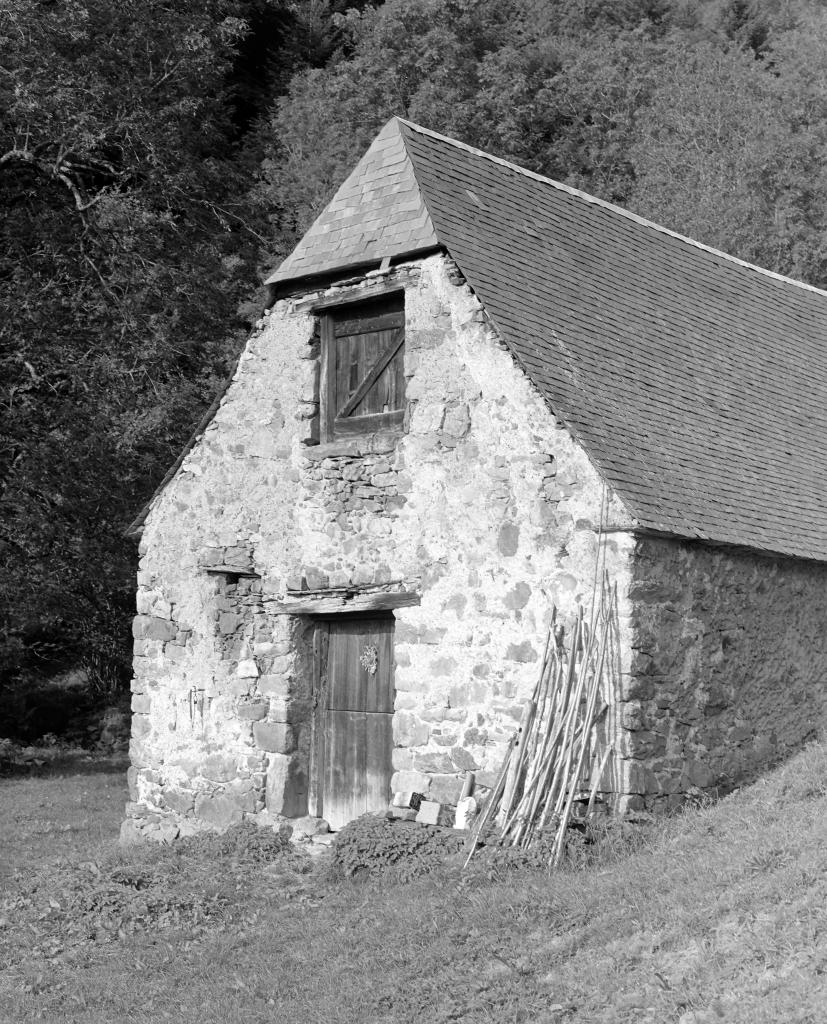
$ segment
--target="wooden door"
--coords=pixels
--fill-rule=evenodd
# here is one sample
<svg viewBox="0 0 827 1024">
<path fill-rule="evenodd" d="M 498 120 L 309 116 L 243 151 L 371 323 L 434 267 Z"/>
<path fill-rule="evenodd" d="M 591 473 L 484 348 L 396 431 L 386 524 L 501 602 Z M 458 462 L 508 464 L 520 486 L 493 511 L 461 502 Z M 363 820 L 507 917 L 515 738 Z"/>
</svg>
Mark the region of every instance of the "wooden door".
<svg viewBox="0 0 827 1024">
<path fill-rule="evenodd" d="M 393 615 L 379 617 L 333 620 L 319 625 L 317 633 L 317 682 L 315 700 L 311 812 L 324 817 L 334 831 L 363 813 L 385 810 L 390 798 L 393 698 Z"/>
</svg>

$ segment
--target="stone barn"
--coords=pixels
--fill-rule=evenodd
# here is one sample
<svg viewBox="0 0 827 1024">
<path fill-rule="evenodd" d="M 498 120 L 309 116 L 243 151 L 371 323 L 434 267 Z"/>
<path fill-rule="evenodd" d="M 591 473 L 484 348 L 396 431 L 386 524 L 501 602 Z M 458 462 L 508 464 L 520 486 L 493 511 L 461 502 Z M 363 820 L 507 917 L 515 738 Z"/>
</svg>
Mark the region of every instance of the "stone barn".
<svg viewBox="0 0 827 1024">
<path fill-rule="evenodd" d="M 249 819 L 326 818 L 334 829 L 360 814 L 386 807 L 393 791 L 416 791 L 444 804 L 456 803 L 465 772 L 473 771 L 482 794 L 492 783 L 538 672 L 553 607 L 565 616 L 590 601 L 599 558 L 617 587 L 618 663 L 602 736 L 614 749 L 599 786 L 605 801 L 620 810 L 671 810 L 697 792 L 724 792 L 816 734 L 825 716 L 827 654 L 827 293 L 732 258 L 585 194 L 400 119 L 390 121 L 294 251 L 268 280 L 269 302 L 228 387 L 131 531 L 140 537 L 128 831 L 167 836 Z"/>
</svg>

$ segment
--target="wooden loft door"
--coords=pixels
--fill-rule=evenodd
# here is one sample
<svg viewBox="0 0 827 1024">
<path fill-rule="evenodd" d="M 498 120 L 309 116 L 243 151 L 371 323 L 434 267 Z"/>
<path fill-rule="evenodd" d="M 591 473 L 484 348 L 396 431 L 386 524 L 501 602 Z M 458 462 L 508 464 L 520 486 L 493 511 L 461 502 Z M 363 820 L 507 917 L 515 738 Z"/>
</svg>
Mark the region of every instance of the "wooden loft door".
<svg viewBox="0 0 827 1024">
<path fill-rule="evenodd" d="M 321 413 L 323 441 L 400 427 L 403 422 L 405 405 L 404 344 L 405 326 L 404 297 L 401 291 L 395 295 L 368 303 L 342 307 L 324 314 L 321 319 L 322 358 L 321 363 Z"/>
<path fill-rule="evenodd" d="M 394 701 L 393 661 L 393 641 L 394 617 L 390 615 L 367 618 L 341 618 L 319 623 L 316 636 L 316 658 L 310 812 L 326 819 L 334 831 L 364 813 L 384 810 L 389 803 L 392 768 L 392 721 Z"/>
</svg>

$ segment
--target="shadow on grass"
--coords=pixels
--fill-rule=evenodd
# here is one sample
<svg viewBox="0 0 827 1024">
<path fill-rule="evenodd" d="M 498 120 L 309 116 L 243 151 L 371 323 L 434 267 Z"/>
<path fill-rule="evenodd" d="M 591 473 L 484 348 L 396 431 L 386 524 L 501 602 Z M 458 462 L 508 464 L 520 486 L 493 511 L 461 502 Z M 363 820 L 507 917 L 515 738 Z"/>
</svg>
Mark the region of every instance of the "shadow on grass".
<svg viewBox="0 0 827 1024">
<path fill-rule="evenodd" d="M 33 755 L 18 754 L 9 760 L 0 756 L 0 782 L 7 779 L 34 778 L 57 778 L 71 776 L 83 776 L 105 774 L 124 774 L 129 766 L 129 758 L 125 752 L 101 753 L 81 749 L 52 752 L 38 749 Z"/>
</svg>

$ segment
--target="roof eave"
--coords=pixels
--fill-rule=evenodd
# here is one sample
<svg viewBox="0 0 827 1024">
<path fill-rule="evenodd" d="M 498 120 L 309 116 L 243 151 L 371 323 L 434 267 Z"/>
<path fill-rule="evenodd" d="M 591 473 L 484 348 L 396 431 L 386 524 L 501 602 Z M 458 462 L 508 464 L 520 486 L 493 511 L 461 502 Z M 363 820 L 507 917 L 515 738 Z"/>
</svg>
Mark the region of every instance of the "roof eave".
<svg viewBox="0 0 827 1024">
<path fill-rule="evenodd" d="M 354 279 L 362 278 L 372 271 L 393 267 L 405 262 L 426 257 L 433 254 L 446 251 L 446 246 L 438 244 L 388 254 L 381 258 L 357 262 L 349 261 L 312 272 L 281 276 L 277 272 L 264 282 L 267 289 L 266 308 L 270 308 L 275 301 L 301 293 L 319 290 Z"/>
</svg>

